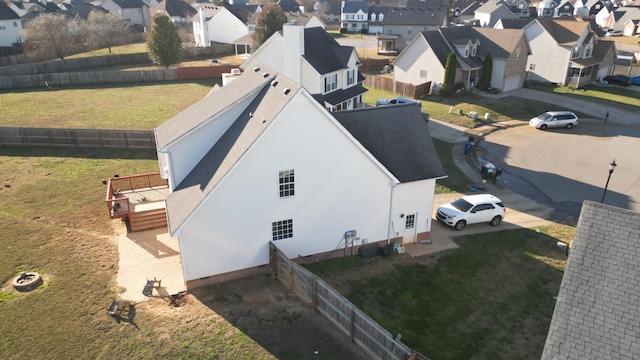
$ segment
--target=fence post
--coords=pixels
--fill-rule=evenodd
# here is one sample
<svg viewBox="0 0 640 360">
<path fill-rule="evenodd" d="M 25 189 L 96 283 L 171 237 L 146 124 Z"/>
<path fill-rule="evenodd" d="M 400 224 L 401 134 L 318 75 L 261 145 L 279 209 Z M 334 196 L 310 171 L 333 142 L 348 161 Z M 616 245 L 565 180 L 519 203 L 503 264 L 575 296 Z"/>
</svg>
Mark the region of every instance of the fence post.
<svg viewBox="0 0 640 360">
<path fill-rule="evenodd" d="M 356 312 L 353 306 L 351 306 L 350 323 L 350 341 L 352 342 L 354 341 L 355 333 L 355 327 L 356 329 L 355 322 L 355 316 Z"/>
<path fill-rule="evenodd" d="M 315 313 L 317 309 L 317 299 L 318 295 L 317 290 L 317 278 L 313 277 L 315 278 L 312 278 L 311 286 L 312 290 L 312 298 L 311 296 L 312 302 L 312 308 Z"/>
</svg>

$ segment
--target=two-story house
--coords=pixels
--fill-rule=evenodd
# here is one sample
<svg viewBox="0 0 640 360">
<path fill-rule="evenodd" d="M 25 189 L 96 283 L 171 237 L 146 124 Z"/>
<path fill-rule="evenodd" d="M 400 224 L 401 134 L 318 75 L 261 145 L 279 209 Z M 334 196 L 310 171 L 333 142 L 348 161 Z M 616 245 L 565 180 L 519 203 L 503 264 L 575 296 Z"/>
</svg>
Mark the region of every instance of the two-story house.
<svg viewBox="0 0 640 360">
<path fill-rule="evenodd" d="M 369 1 L 343 1 L 341 3 L 341 28 L 345 28 L 347 32 L 355 32 L 359 33 L 363 31 L 368 31 Z"/>
<path fill-rule="evenodd" d="M 350 46 L 342 46 L 321 27 L 306 28 L 298 24 L 285 24 L 282 31 L 274 34 L 240 66 L 245 69 L 251 69 L 259 63 L 271 68 L 300 84 L 323 103 L 328 110 L 335 111 L 353 109 L 363 107 L 362 96 L 367 90 L 361 85 L 365 78 L 359 73 L 360 60 L 354 48 Z"/>
<path fill-rule="evenodd" d="M 554 17 L 568 17 L 573 16 L 575 12 L 575 8 L 574 3 L 570 0 L 563 0 L 565 1 L 560 1 L 560 4 L 555 8 L 554 13 Z"/>
<path fill-rule="evenodd" d="M 201 4 L 199 8 L 197 16 L 193 19 L 193 27 L 194 41 L 196 46 L 205 47 L 211 46 L 211 43 L 233 44 L 237 40 L 249 33 L 247 22 L 248 19 L 242 17 L 242 13 L 238 11 L 231 5 L 224 4 L 218 5 Z"/>
<path fill-rule="evenodd" d="M 511 7 L 507 4 L 501 1 L 488 1 L 477 8 L 474 13 L 474 19 L 478 21 L 480 27 L 494 27 L 497 21 L 501 19 L 514 19 L 520 17 L 512 12 Z"/>
<path fill-rule="evenodd" d="M 419 33 L 409 45 L 394 61 L 394 81 L 417 85 L 431 82 L 431 90 L 437 92 L 443 83 L 447 58 L 452 53 L 456 55 L 457 65 L 456 69 L 455 82 L 471 87 L 477 83 L 482 73 L 485 60 L 488 54 L 492 60 L 491 87 L 503 91 L 507 91 L 519 88 L 523 85 L 529 49 L 523 30 L 515 29 L 499 29 L 463 26 L 457 27 L 442 28 L 438 30 Z"/>
<path fill-rule="evenodd" d="M 150 29 L 151 23 L 150 7 L 142 0 L 99 0 L 91 3 L 94 5 L 99 6 L 112 13 L 118 14 L 124 19 L 130 22 L 131 25 L 138 31 L 145 31 L 145 29 Z"/>
<path fill-rule="evenodd" d="M 162 176 L 168 179 L 170 194 L 165 201 L 169 234 L 178 239 L 185 283 L 190 288 L 269 270 L 270 241 L 291 259 L 340 256 L 345 248 L 377 243 L 381 245 L 417 243 L 430 237 L 436 179 L 446 177 L 432 142 L 427 123 L 417 104 L 361 109 L 331 113 L 297 82 L 257 63 L 223 87 L 209 93 L 202 99 L 155 129 L 158 160 Z"/>
<path fill-rule="evenodd" d="M 22 42 L 22 32 L 23 30 L 20 16 L 14 11 L 4 2 L 0 2 L 0 47 L 10 47 L 19 46 Z"/>
<path fill-rule="evenodd" d="M 415 36 L 418 32 L 434 30 L 448 26 L 448 14 L 449 10 L 446 5 L 436 5 L 440 3 L 431 3 L 435 6 L 427 6 L 423 5 L 412 7 L 372 7 L 369 22 L 369 29 L 370 33 L 378 34 L 378 53 L 382 54 L 395 55 L 402 51 Z"/>
<path fill-rule="evenodd" d="M 599 40 L 589 21 L 575 20 L 567 20 L 548 18 L 541 19 L 539 18 L 523 27 L 531 50 L 531 54 L 528 59 L 528 80 L 552 83 L 578 88 L 610 74 L 615 58 L 615 42 Z"/>
<path fill-rule="evenodd" d="M 192 18 L 197 14 L 197 10 L 189 4 L 181 0 L 161 0 L 158 4 L 150 7 L 151 15 L 162 14 L 168 16 L 173 24 L 177 26 L 185 26 L 192 27 Z"/>
<path fill-rule="evenodd" d="M 537 12 L 537 16 L 540 17 L 550 17 L 557 16 L 556 13 L 556 8 L 558 7 L 560 0 L 545 0 L 538 3 Z"/>
</svg>

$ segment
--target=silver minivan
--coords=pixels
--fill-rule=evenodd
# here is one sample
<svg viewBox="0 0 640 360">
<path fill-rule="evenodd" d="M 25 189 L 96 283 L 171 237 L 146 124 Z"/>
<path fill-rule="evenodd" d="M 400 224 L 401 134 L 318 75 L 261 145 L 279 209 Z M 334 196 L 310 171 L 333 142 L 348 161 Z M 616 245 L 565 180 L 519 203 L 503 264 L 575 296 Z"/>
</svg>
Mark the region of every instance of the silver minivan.
<svg viewBox="0 0 640 360">
<path fill-rule="evenodd" d="M 569 129 L 578 124 L 578 118 L 573 112 L 567 111 L 550 111 L 539 115 L 533 118 L 529 121 L 529 125 L 538 129 L 544 130 L 548 128 L 557 127 L 565 127 Z"/>
</svg>

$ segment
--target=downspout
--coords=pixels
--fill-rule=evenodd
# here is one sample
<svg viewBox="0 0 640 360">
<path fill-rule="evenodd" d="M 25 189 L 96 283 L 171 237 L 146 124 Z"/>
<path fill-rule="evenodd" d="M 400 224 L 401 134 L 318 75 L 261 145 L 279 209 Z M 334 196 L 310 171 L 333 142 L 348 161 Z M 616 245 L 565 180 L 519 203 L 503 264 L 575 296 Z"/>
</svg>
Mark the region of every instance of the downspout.
<svg viewBox="0 0 640 360">
<path fill-rule="evenodd" d="M 391 219 L 392 214 L 393 202 L 393 196 L 396 185 L 394 182 L 391 187 L 390 197 L 389 208 L 388 224 L 387 241 L 387 247 L 390 243 L 390 235 L 392 223 L 392 217 Z"/>
</svg>

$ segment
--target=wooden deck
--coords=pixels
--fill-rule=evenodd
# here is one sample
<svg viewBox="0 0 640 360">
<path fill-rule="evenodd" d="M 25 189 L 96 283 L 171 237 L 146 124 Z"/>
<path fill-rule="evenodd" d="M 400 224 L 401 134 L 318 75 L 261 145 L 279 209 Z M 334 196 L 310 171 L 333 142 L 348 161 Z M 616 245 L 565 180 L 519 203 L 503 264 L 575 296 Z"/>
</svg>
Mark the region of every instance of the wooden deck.
<svg viewBox="0 0 640 360">
<path fill-rule="evenodd" d="M 161 178 L 159 173 L 154 173 L 124 177 L 114 177 L 109 180 L 108 185 L 106 200 L 111 219 L 121 218 L 127 221 L 131 231 L 138 231 L 167 226 L 166 217 L 165 200 L 169 194 L 169 190 L 167 180 Z"/>
</svg>

